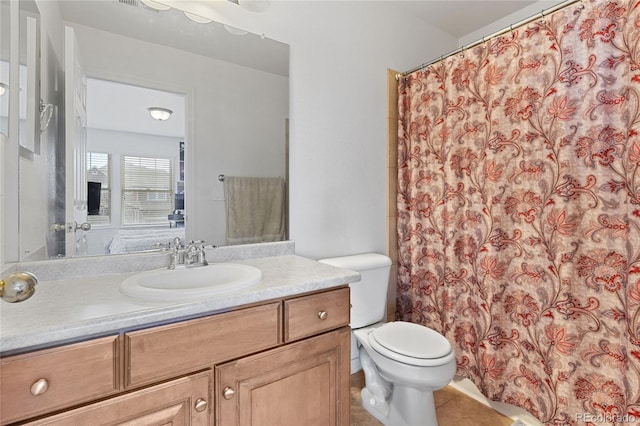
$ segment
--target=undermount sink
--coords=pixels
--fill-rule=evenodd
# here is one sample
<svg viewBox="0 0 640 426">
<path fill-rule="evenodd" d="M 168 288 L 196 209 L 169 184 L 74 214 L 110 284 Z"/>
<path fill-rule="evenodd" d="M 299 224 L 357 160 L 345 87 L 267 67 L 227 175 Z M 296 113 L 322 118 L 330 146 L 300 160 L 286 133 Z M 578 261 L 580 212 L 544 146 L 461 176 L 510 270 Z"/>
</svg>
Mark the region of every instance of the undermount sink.
<svg viewBox="0 0 640 426">
<path fill-rule="evenodd" d="M 249 265 L 230 263 L 213 263 L 206 266 L 202 266 L 190 268 L 168 269 L 159 269 L 142 272 L 127 278 L 120 284 L 120 292 L 128 296 L 142 299 L 158 301 L 169 301 L 202 298 L 245 289 L 259 283 L 262 279 L 262 273 L 260 269 Z"/>
</svg>

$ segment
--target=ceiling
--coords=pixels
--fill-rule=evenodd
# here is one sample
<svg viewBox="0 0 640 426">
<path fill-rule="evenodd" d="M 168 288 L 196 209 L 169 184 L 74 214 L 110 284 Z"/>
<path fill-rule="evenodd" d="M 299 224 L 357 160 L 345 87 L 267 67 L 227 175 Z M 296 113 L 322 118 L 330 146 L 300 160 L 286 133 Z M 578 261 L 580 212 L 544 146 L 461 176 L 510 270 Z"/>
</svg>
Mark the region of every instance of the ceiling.
<svg viewBox="0 0 640 426">
<path fill-rule="evenodd" d="M 87 78 L 87 126 L 91 128 L 181 138 L 185 137 L 185 95 L 173 93 L 91 78 Z M 146 109 L 150 107 L 159 107 L 168 109 L 173 112 L 170 118 L 165 121 L 154 120 Z"/>
<path fill-rule="evenodd" d="M 195 23 L 187 18 L 183 12 L 175 9 L 159 11 L 147 7 L 139 0 L 105 0 L 95 1 L 59 0 L 61 13 L 64 20 L 124 36 L 210 57 L 276 74 L 287 76 L 289 50 L 288 45 L 270 39 L 248 34 L 238 34 L 234 29 L 215 22 L 204 24 Z"/>
<path fill-rule="evenodd" d="M 454 36 L 458 39 L 475 32 L 498 20 L 537 2 L 532 0 L 458 0 L 438 1 L 434 0 L 416 1 L 398 1 L 397 7 L 405 9 L 407 13 L 419 18 L 432 25 Z M 561 1 L 548 0 L 542 3 L 540 10 L 546 9 Z"/>
<path fill-rule="evenodd" d="M 63 19 L 111 32 L 176 48 L 281 75 L 288 76 L 288 45 L 263 37 L 238 35 L 232 28 L 214 22 L 205 25 L 195 24 L 187 19 L 181 11 L 175 9 L 159 12 L 144 5 L 141 0 L 109 0 L 95 1 L 59 0 Z M 541 11 L 562 2 L 558 0 L 352 0 L 362 3 L 383 1 L 392 3 L 394 8 L 404 10 L 407 15 L 420 18 L 430 25 L 437 27 L 459 39 L 526 7 L 539 3 Z M 260 8 L 265 15 L 269 13 L 269 4 L 278 0 L 227 0 L 251 10 L 256 8 L 255 4 L 265 4 Z M 174 35 L 179 31 L 180 37 Z"/>
</svg>

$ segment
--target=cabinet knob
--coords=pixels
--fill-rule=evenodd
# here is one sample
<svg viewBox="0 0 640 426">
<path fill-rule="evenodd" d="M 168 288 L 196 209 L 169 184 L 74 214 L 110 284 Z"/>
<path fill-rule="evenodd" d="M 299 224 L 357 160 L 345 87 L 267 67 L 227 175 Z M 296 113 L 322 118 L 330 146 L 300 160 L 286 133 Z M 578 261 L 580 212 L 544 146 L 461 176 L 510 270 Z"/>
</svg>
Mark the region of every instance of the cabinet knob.
<svg viewBox="0 0 640 426">
<path fill-rule="evenodd" d="M 48 390 L 49 384 L 47 380 L 43 378 L 40 379 L 33 383 L 30 389 L 32 395 L 36 396 L 44 394 Z"/>
<path fill-rule="evenodd" d="M 223 396 L 226 400 L 230 400 L 235 395 L 235 391 L 230 387 L 225 387 L 223 390 Z"/>
<path fill-rule="evenodd" d="M 208 404 L 206 400 L 201 398 L 200 398 L 196 400 L 194 407 L 197 412 L 201 412 L 205 410 L 207 408 Z"/>
<path fill-rule="evenodd" d="M 328 314 L 326 311 L 319 311 L 318 314 L 318 318 L 321 320 L 325 320 L 327 318 Z"/>
</svg>

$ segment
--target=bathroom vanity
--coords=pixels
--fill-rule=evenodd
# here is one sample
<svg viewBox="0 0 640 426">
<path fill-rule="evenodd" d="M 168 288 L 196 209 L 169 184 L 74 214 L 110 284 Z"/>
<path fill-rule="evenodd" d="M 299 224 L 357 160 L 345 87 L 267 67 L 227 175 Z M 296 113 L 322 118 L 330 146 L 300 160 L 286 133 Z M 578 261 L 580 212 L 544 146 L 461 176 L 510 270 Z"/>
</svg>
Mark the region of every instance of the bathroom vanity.
<svg viewBox="0 0 640 426">
<path fill-rule="evenodd" d="M 101 282 L 98 296 L 117 313 L 74 321 L 64 320 L 53 330 L 44 326 L 41 334 L 48 334 L 51 341 L 25 326 L 25 337 L 20 344 L 19 331 L 7 328 L 9 336 L 4 336 L 5 320 L 22 308 L 16 304 L 3 304 L 1 312 L 3 323 L 3 352 L 10 354 L 0 359 L 0 424 L 164 424 L 223 425 L 255 424 L 274 425 L 349 425 L 350 304 L 348 283 L 359 280 L 358 273 L 322 265 L 317 262 L 291 255 L 245 260 L 263 271 L 263 281 L 255 287 L 236 294 L 221 295 L 209 300 L 176 304 L 135 304 L 117 292 L 117 283 L 131 274 L 110 275 L 101 277 L 41 283 L 38 291 L 45 294 L 54 285 L 92 285 L 91 279 Z M 61 309 L 82 305 L 82 301 L 68 302 Z"/>
</svg>

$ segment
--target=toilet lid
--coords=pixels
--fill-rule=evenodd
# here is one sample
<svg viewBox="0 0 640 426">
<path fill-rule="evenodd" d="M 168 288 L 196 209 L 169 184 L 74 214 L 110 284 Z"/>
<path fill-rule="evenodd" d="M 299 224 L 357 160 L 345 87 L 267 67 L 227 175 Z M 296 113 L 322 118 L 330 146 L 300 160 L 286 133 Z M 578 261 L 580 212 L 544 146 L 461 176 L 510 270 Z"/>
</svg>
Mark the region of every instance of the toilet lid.
<svg viewBox="0 0 640 426">
<path fill-rule="evenodd" d="M 419 359 L 436 359 L 444 357 L 453 351 L 451 345 L 445 337 L 430 328 L 421 325 L 405 322 L 397 321 L 388 323 L 372 331 L 371 336 L 375 342 L 384 349 L 397 354 Z"/>
</svg>

